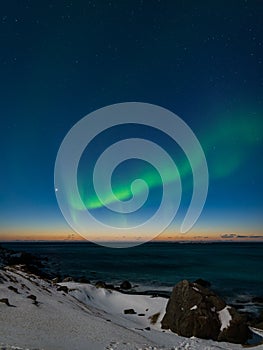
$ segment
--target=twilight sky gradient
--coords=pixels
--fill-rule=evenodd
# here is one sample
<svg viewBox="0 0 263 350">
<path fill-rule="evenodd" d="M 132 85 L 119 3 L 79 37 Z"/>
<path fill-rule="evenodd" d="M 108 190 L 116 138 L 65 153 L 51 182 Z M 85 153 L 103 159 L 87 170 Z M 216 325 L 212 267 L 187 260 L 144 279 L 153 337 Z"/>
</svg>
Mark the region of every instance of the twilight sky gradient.
<svg viewBox="0 0 263 350">
<path fill-rule="evenodd" d="M 185 239 L 198 237 L 232 239 L 263 236 L 263 168 L 262 164 L 263 120 L 263 2 L 258 0 L 244 1 L 144 1 L 23 1 L 9 1 L 1 4 L 1 104 L 1 165 L 0 182 L 1 186 L 0 239 L 79 238 L 69 227 L 58 208 L 53 185 L 54 164 L 59 146 L 69 129 L 80 119 L 92 111 L 110 104 L 129 101 L 147 102 L 165 107 L 180 116 L 194 131 L 204 150 L 209 167 L 210 183 L 207 201 L 203 212 L 197 223 Z M 87 179 L 90 169 L 85 165 L 93 163 L 106 145 L 127 136 L 146 137 L 156 140 L 176 159 L 182 179 L 184 197 L 175 223 L 163 234 L 162 238 L 177 239 L 176 230 L 191 198 L 192 185 L 191 171 L 187 160 L 169 140 L 163 140 L 163 135 L 141 128 L 129 127 L 106 133 L 94 142 L 86 162 L 84 153 L 80 165 L 79 187 L 85 198 L 85 189 L 91 185 Z M 117 169 L 113 184 L 116 191 L 124 201 L 129 198 L 129 188 L 123 178 L 128 174 L 130 179 L 139 174 L 154 186 L 142 216 L 147 217 L 158 203 L 160 191 L 158 174 L 146 164 L 132 161 Z M 95 197 L 87 199 L 87 205 L 99 216 L 106 217 Z"/>
</svg>

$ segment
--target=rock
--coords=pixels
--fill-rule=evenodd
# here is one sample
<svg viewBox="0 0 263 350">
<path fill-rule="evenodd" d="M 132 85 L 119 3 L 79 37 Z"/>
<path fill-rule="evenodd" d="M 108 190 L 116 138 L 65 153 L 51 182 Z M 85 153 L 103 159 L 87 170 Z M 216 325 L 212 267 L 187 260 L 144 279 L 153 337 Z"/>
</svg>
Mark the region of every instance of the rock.
<svg viewBox="0 0 263 350">
<path fill-rule="evenodd" d="M 85 283 L 90 284 L 90 280 L 85 277 L 80 277 L 78 281 L 80 283 Z"/>
<path fill-rule="evenodd" d="M 2 298 L 1 300 L 0 298 L 0 303 L 3 303 L 7 305 L 7 306 L 11 306 L 9 302 L 8 298 Z"/>
<path fill-rule="evenodd" d="M 181 336 L 190 337 L 194 336 L 200 338 L 217 340 L 220 328 L 220 323 L 216 313 L 216 310 L 214 305 L 208 301 L 208 295 L 215 296 L 205 288 L 197 284 L 185 280 L 180 282 L 174 287 L 166 308 L 166 313 L 161 322 L 163 329 L 169 329 Z"/>
<path fill-rule="evenodd" d="M 124 312 L 124 314 L 135 314 L 137 313 L 133 310 L 135 309 L 125 309 Z"/>
<path fill-rule="evenodd" d="M 97 281 L 95 285 L 96 288 L 106 288 L 106 283 L 102 281 Z"/>
<path fill-rule="evenodd" d="M 253 297 L 252 300 L 253 303 L 262 304 L 263 304 L 263 297 Z"/>
<path fill-rule="evenodd" d="M 230 322 L 229 327 L 226 328 L 221 331 L 218 336 L 218 341 L 224 341 L 232 343 L 245 344 L 250 335 L 251 334 L 247 325 L 247 320 L 245 315 L 242 315 L 237 312 L 233 307 L 229 307 L 229 312 L 232 318 Z"/>
<path fill-rule="evenodd" d="M 132 286 L 130 282 L 126 280 L 122 282 L 120 286 L 120 288 L 124 290 L 128 290 L 132 288 Z"/>
<path fill-rule="evenodd" d="M 8 289 L 13 291 L 14 292 L 18 294 L 20 294 L 18 291 L 18 289 L 12 286 L 8 286 Z"/>
<path fill-rule="evenodd" d="M 56 277 L 51 280 L 52 284 L 57 284 L 59 282 L 59 278 L 57 277 Z"/>
<path fill-rule="evenodd" d="M 33 300 L 33 304 L 37 306 L 39 305 L 39 301 L 38 303 L 37 298 L 35 295 L 31 294 L 28 296 L 26 297 L 32 300 Z"/>
<path fill-rule="evenodd" d="M 181 336 L 190 337 L 194 336 L 200 338 L 209 339 L 232 342 L 235 343 L 243 343 L 248 339 L 249 331 L 246 322 L 246 317 L 239 314 L 233 307 L 228 307 L 231 316 L 231 320 L 227 328 L 220 330 L 222 326 L 219 316 L 219 311 L 223 310 L 226 306 L 225 302 L 213 292 L 197 283 L 192 283 L 185 280 L 180 282 L 174 287 L 166 308 L 166 312 L 161 324 L 163 329 L 169 329 Z"/>
<path fill-rule="evenodd" d="M 59 286 L 57 289 L 57 291 L 62 291 L 66 293 L 68 293 L 68 287 L 66 286 Z"/>
<path fill-rule="evenodd" d="M 251 318 L 247 317 L 249 320 L 249 325 L 256 328 L 260 328 L 261 329 L 263 325 L 263 309 L 257 317 L 255 317 L 254 313 Z"/>
<path fill-rule="evenodd" d="M 21 270 L 26 272 L 36 274 L 34 275 L 40 276 L 44 278 L 51 278 L 51 276 L 44 270 L 47 259 L 42 257 L 36 256 L 30 253 L 22 252 L 17 252 L 13 250 L 5 248 L 0 246 L 0 266 L 5 266 L 18 265 Z"/>
<path fill-rule="evenodd" d="M 35 295 L 31 294 L 27 296 L 27 298 L 32 299 L 34 301 L 36 301 L 37 297 Z"/>
<path fill-rule="evenodd" d="M 226 304 L 224 300 L 219 297 L 215 294 L 211 292 L 210 292 L 211 294 L 207 296 L 207 301 L 210 302 L 211 305 L 214 305 L 211 307 L 214 307 L 216 312 L 217 312 L 223 309 L 224 307 L 225 309 Z"/>
<path fill-rule="evenodd" d="M 145 327 L 145 330 L 150 331 L 152 329 L 149 327 Z"/>
<path fill-rule="evenodd" d="M 203 287 L 207 288 L 211 286 L 211 283 L 208 281 L 204 280 L 200 278 L 196 280 L 193 282 Z"/>
<path fill-rule="evenodd" d="M 0 283 L 2 284 L 8 280 L 1 274 L 0 275 Z"/>
<path fill-rule="evenodd" d="M 262 310 L 259 315 L 258 317 L 258 321 L 261 322 L 263 322 L 263 310 Z"/>
<path fill-rule="evenodd" d="M 69 276 L 65 278 L 61 281 L 64 282 L 74 282 L 74 279 L 71 277 Z"/>
<path fill-rule="evenodd" d="M 255 326 L 255 328 L 262 329 L 263 331 L 263 322 L 259 322 L 261 323 L 257 323 Z"/>
</svg>

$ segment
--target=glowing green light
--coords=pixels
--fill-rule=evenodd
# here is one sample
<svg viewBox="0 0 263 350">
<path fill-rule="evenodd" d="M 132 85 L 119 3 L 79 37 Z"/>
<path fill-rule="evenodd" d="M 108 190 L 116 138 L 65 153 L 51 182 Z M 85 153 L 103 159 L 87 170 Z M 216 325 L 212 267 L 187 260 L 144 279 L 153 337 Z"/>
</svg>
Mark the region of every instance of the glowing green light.
<svg viewBox="0 0 263 350">
<path fill-rule="evenodd" d="M 237 118 L 231 118 L 231 115 L 226 115 L 215 124 L 212 130 L 206 130 L 203 136 L 200 140 L 208 161 L 209 173 L 211 179 L 222 178 L 228 176 L 238 169 L 247 159 L 255 145 L 262 140 L 263 128 L 263 123 L 262 118 L 254 118 L 250 115 L 244 115 L 240 112 Z M 167 172 L 162 180 L 154 170 L 145 169 L 136 177 L 144 179 L 150 189 L 172 182 L 176 179 L 174 174 Z M 122 201 L 129 200 L 132 195 L 130 185 L 121 183 L 113 189 L 114 195 L 110 194 L 106 197 L 105 204 L 110 204 L 118 199 Z M 105 206 L 95 194 L 89 195 L 85 189 L 80 186 L 79 190 L 83 202 L 87 209 L 97 209 Z M 185 178 L 191 174 L 191 168 L 187 159 L 177 164 L 181 179 Z M 75 206 L 77 202 L 69 193 L 68 197 L 72 206 L 78 210 L 82 209 Z M 200 163 L 200 159 L 195 156 L 195 163 L 190 165 L 197 168 Z M 137 186 L 134 195 L 139 195 L 143 189 Z"/>
</svg>

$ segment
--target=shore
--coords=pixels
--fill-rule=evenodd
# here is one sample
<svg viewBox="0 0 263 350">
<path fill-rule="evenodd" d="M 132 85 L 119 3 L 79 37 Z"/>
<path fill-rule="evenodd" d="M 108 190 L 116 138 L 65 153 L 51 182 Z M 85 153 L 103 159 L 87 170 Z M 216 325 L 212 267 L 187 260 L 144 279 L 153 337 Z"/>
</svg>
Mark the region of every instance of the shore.
<svg viewBox="0 0 263 350">
<path fill-rule="evenodd" d="M 226 349 L 243 349 L 242 345 L 232 344 L 192 338 L 191 339 L 178 336 L 170 331 L 161 330 L 160 322 L 165 312 L 167 299 L 159 297 L 154 298 L 144 295 L 130 295 L 102 288 L 97 288 L 92 284 L 69 282 L 57 284 L 38 277 L 31 273 L 25 272 L 17 267 L 5 267 L 0 270 L 0 339 L 1 349 L 12 348 L 53 350 L 85 350 L 111 350 L 115 349 L 122 350 L 154 350 L 197 349 L 203 350 Z M 254 349 L 263 350 L 263 345 L 259 345 Z M 157 320 L 151 317 L 158 314 Z"/>
<path fill-rule="evenodd" d="M 179 336 L 169 330 L 162 329 L 161 322 L 165 314 L 168 300 L 167 295 L 149 293 L 130 293 L 131 289 L 125 292 L 118 287 L 117 288 L 101 282 L 93 284 L 88 281 L 75 282 L 68 278 L 62 282 L 58 278 L 54 279 L 46 274 L 42 260 L 32 254 L 16 252 L 0 246 L 0 349 L 59 350 L 134 350 L 187 350 L 243 349 L 242 345 L 195 338 L 187 338 Z M 263 350 L 263 345 L 256 346 L 246 346 L 254 349 Z M 262 331 L 258 331 L 258 343 L 262 340 Z"/>
</svg>

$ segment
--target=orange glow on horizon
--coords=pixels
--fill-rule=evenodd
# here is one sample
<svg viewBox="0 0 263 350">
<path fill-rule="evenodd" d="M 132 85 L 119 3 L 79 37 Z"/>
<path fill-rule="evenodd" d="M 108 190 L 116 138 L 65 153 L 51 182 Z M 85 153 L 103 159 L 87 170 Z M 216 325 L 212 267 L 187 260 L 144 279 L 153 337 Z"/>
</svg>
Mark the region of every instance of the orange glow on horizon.
<svg viewBox="0 0 263 350">
<path fill-rule="evenodd" d="M 263 241 L 263 231 L 258 231 L 248 232 L 244 230 L 237 233 L 229 233 L 229 231 L 223 230 L 211 230 L 206 229 L 202 230 L 192 230 L 185 234 L 176 233 L 175 231 L 167 230 L 153 240 L 154 241 L 205 241 L 248 241 Z M 69 228 L 68 229 L 44 230 L 29 228 L 31 229 L 0 229 L 0 241 L 72 241 L 87 241 L 87 240 Z M 95 233 L 90 235 L 90 240 L 99 241 L 109 241 L 107 236 L 102 233 L 98 234 Z M 120 241 L 119 236 L 115 236 L 110 241 Z"/>
</svg>

